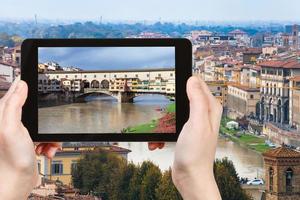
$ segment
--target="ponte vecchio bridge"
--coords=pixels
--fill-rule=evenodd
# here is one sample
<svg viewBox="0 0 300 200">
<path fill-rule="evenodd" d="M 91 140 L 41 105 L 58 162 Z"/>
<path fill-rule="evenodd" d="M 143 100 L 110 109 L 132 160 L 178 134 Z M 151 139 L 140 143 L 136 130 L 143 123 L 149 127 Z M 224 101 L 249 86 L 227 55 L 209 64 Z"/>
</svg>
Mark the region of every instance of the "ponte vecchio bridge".
<svg viewBox="0 0 300 200">
<path fill-rule="evenodd" d="M 73 92 L 78 97 L 83 97 L 97 93 L 105 94 L 115 98 L 120 102 L 132 102 L 134 97 L 144 94 L 161 94 L 172 97 L 175 97 L 175 68 L 164 68 L 162 69 L 148 69 L 130 70 L 106 71 L 102 70 L 92 71 L 48 71 L 43 73 L 39 73 L 39 82 L 38 87 L 39 93 L 71 92 Z"/>
</svg>

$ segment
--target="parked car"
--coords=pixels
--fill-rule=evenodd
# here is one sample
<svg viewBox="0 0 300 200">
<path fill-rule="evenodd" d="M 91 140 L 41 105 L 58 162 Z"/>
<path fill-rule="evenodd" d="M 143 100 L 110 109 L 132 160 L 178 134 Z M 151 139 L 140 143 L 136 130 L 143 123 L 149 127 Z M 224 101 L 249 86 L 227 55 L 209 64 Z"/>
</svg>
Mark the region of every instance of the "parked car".
<svg viewBox="0 0 300 200">
<path fill-rule="evenodd" d="M 254 179 L 249 181 L 248 180 L 247 185 L 263 185 L 264 183 L 265 182 L 261 179 Z"/>
</svg>

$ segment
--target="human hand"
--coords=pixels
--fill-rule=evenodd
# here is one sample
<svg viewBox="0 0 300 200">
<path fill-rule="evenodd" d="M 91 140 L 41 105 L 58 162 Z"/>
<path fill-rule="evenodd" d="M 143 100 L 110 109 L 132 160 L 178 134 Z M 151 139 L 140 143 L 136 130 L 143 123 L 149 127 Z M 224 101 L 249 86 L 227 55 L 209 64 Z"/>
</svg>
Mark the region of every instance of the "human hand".
<svg viewBox="0 0 300 200">
<path fill-rule="evenodd" d="M 185 200 L 191 199 L 194 200 L 198 200 L 221 199 L 214 177 L 213 170 L 213 164 L 214 162 L 218 136 L 220 123 L 222 115 L 222 106 L 218 101 L 211 93 L 205 82 L 198 77 L 194 76 L 188 80 L 187 87 L 187 93 L 190 103 L 190 114 L 189 119 L 184 126 L 180 134 L 176 144 L 174 161 L 172 169 L 172 178 L 175 185 Z"/>
<path fill-rule="evenodd" d="M 216 148 L 220 122 L 222 114 L 222 106 L 211 93 L 207 86 L 200 78 L 193 76 L 188 80 L 187 87 L 187 92 L 190 103 L 190 115 L 188 120 L 182 130 L 177 141 L 175 151 L 175 157 L 172 169 L 172 178 L 175 185 L 185 200 L 186 199 L 198 200 L 217 199 L 221 199 L 213 174 L 213 165 L 215 157 Z M 149 150 L 162 149 L 165 143 L 152 143 L 154 142 L 148 144 Z"/>
<path fill-rule="evenodd" d="M 23 125 L 21 121 L 22 107 L 27 97 L 28 88 L 25 82 L 17 79 L 12 85 L 6 94 L 0 101 L 0 183 L 0 199 L 11 200 L 15 200 L 26 199 L 36 184 L 38 177 L 37 164 L 34 146 L 27 130 Z M 50 144 L 39 144 L 36 151 L 49 157 L 53 157 L 56 151 L 61 145 L 57 143 Z"/>
</svg>

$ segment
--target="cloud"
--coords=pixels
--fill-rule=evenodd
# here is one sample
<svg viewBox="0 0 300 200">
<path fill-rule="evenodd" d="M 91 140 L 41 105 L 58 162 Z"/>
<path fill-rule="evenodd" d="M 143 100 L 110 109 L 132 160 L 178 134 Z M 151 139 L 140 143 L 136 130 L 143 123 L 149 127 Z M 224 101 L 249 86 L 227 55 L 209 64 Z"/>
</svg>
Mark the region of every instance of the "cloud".
<svg viewBox="0 0 300 200">
<path fill-rule="evenodd" d="M 175 67 L 175 47 L 50 47 L 46 48 L 44 47 L 39 49 L 39 62 L 44 63 L 42 62 L 54 61 L 58 63 L 62 66 L 71 66 L 78 67 L 85 70 L 103 70 L 116 69 L 118 70 L 127 69 L 156 68 Z"/>
</svg>

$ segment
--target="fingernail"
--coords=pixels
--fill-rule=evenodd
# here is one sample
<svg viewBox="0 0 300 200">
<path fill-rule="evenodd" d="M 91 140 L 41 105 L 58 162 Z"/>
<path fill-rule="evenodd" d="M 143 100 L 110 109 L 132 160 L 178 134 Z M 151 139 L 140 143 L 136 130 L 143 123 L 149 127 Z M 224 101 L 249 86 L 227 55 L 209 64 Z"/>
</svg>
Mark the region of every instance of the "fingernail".
<svg viewBox="0 0 300 200">
<path fill-rule="evenodd" d="M 55 156 L 56 152 L 58 149 L 57 147 L 51 147 L 48 151 L 47 155 L 48 155 L 49 158 L 53 158 Z"/>
<path fill-rule="evenodd" d="M 18 92 L 22 91 L 22 90 L 24 86 L 24 84 L 23 83 L 19 81 L 17 84 L 15 91 L 16 92 Z"/>
</svg>

